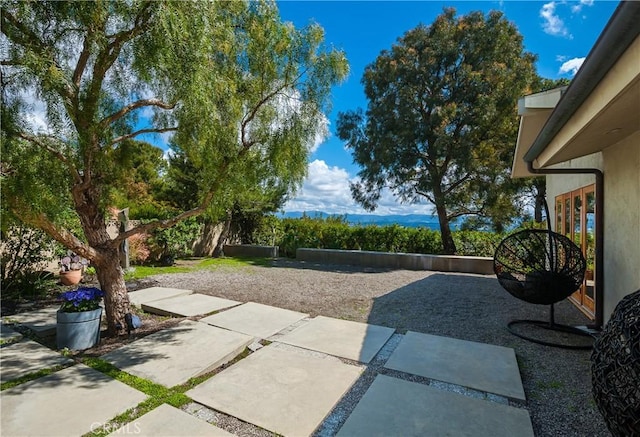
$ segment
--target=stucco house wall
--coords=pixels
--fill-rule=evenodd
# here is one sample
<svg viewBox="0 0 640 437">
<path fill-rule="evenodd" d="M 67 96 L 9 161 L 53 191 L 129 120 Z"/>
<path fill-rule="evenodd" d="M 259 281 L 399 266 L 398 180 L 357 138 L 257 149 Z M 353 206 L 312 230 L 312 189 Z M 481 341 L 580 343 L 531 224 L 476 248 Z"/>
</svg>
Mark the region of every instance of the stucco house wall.
<svg viewBox="0 0 640 437">
<path fill-rule="evenodd" d="M 640 289 L 640 130 L 615 145 L 603 150 L 605 203 L 604 212 L 604 268 L 606 273 L 604 284 L 604 317 L 606 322 L 617 304 L 622 298 L 630 293 Z"/>
</svg>

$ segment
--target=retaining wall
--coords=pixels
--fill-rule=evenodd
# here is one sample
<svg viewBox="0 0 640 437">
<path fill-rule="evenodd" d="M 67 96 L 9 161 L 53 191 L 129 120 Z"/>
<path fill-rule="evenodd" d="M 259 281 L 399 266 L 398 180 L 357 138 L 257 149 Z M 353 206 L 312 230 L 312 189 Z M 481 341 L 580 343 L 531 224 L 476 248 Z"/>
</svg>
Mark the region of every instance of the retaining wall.
<svg viewBox="0 0 640 437">
<path fill-rule="evenodd" d="M 234 257 L 252 257 L 275 258 L 279 257 L 279 246 L 246 245 L 224 245 L 223 251 L 225 256 Z"/>
<path fill-rule="evenodd" d="M 493 275 L 493 258 L 489 257 L 414 254 L 408 253 L 396 253 L 350 250 L 315 249 L 299 248 L 296 252 L 296 259 L 303 261 L 327 264 L 340 264 L 412 270 L 428 270 L 450 272 L 472 273 Z"/>
</svg>

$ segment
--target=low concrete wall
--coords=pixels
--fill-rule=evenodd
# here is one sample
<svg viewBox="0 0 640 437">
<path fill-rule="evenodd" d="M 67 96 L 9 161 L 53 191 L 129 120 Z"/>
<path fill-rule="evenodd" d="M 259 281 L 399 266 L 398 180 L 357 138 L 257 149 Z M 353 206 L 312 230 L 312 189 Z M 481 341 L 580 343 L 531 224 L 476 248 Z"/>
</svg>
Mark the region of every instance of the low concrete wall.
<svg viewBox="0 0 640 437">
<path fill-rule="evenodd" d="M 279 255 L 279 250 L 278 246 L 245 245 L 224 245 L 223 251 L 225 256 L 234 257 L 250 257 L 277 258 Z"/>
<path fill-rule="evenodd" d="M 296 259 L 303 261 L 327 264 L 341 264 L 412 270 L 429 270 L 451 272 L 472 273 L 493 275 L 493 258 L 489 257 L 414 254 L 348 250 L 317 249 L 299 248 L 296 252 Z"/>
</svg>

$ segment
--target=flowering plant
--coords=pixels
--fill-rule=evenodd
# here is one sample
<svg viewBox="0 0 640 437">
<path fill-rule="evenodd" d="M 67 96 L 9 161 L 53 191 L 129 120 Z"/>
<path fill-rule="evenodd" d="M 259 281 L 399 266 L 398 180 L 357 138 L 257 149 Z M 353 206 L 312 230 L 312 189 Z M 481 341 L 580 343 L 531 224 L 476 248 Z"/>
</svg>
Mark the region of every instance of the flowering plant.
<svg viewBox="0 0 640 437">
<path fill-rule="evenodd" d="M 87 260 L 79 256 L 72 252 L 62 257 L 58 263 L 60 267 L 60 271 L 63 272 L 78 270 L 83 270 L 86 265 L 88 264 Z"/>
<path fill-rule="evenodd" d="M 60 297 L 63 302 L 60 309 L 61 312 L 79 312 L 95 310 L 99 307 L 100 300 L 104 295 L 103 291 L 94 287 L 81 287 L 76 290 L 62 293 Z"/>
</svg>

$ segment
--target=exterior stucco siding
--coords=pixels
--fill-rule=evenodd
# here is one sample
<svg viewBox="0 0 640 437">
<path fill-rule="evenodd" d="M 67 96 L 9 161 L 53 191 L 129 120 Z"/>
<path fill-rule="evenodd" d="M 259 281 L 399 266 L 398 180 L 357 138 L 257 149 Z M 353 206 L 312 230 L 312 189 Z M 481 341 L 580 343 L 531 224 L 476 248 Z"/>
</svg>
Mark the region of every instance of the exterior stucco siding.
<svg viewBox="0 0 640 437">
<path fill-rule="evenodd" d="M 613 146 L 603 150 L 605 191 L 604 226 L 604 266 L 606 274 L 604 288 L 604 317 L 606 322 L 617 304 L 624 296 L 640 288 L 640 130 Z"/>
</svg>

